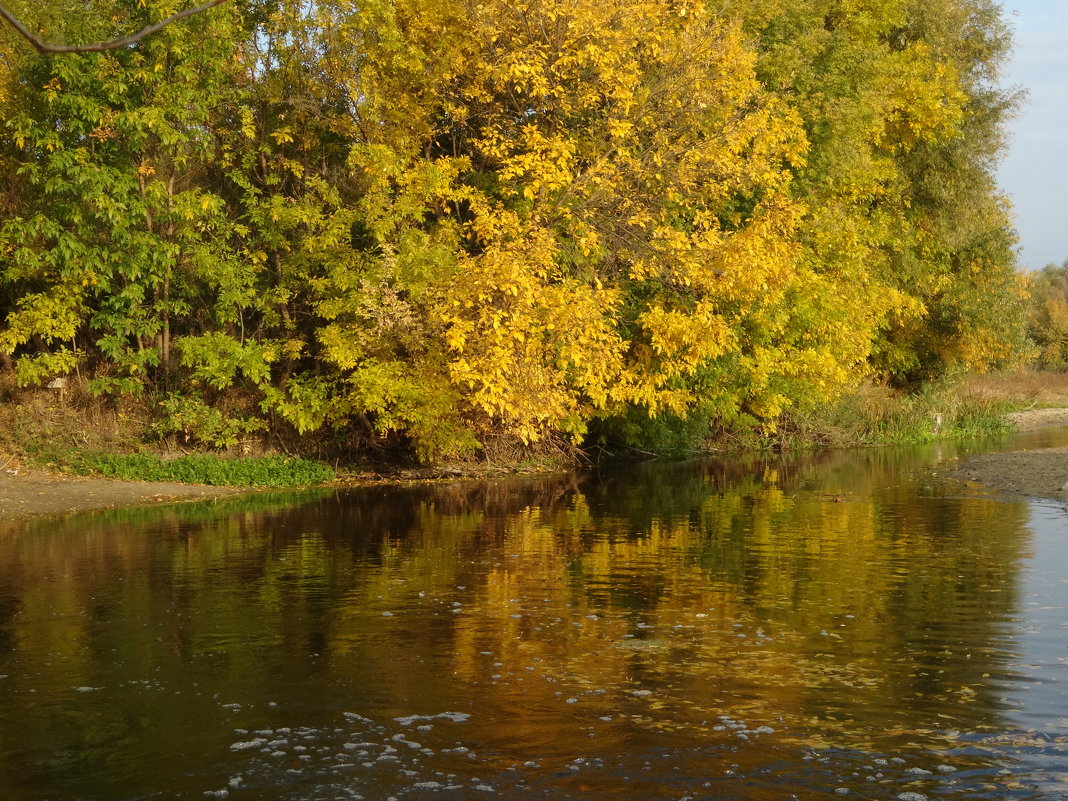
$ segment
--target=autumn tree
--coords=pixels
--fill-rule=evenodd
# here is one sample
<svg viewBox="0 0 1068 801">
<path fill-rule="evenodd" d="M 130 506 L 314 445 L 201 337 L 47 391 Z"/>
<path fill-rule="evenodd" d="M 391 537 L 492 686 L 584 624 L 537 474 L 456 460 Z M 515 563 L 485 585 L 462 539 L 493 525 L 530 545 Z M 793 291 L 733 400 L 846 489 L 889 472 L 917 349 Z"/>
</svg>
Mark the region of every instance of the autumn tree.
<svg viewBox="0 0 1068 801">
<path fill-rule="evenodd" d="M 184 9 L 133 31 L 104 40 L 77 44 L 60 44 L 46 41 L 32 31 L 23 20 L 3 5 L 0 5 L 0 17 L 40 53 L 56 53 L 97 52 L 123 48 L 139 42 L 146 37 L 161 30 L 168 25 L 186 18 L 206 11 L 229 0 L 210 0 L 201 5 Z"/>
<path fill-rule="evenodd" d="M 230 226 L 221 201 L 202 180 L 214 152 L 218 106 L 234 82 L 231 72 L 235 38 L 234 18 L 218 15 L 165 29 L 141 49 L 97 55 L 26 59 L 6 122 L 11 148 L 7 153 L 19 182 L 19 200 L 0 228 L 0 241 L 4 250 L 3 284 L 18 297 L 0 332 L 0 348 L 11 354 L 22 347 L 17 370 L 25 383 L 70 370 L 81 358 L 100 366 L 98 384 L 120 391 L 139 391 L 155 366 L 169 367 L 173 322 L 190 316 L 199 301 L 200 277 L 217 274 L 228 257 Z"/>
<path fill-rule="evenodd" d="M 1037 359 L 1039 366 L 1052 369 L 1063 369 L 1068 363 L 1068 260 L 1059 265 L 1051 264 L 1032 275 L 1028 325 L 1029 334 L 1038 350 Z"/>
<path fill-rule="evenodd" d="M 999 6 L 989 0 L 941 0 L 933 4 L 899 0 L 865 0 L 855 3 L 822 1 L 737 3 L 733 8 L 756 39 L 760 60 L 759 73 L 770 87 L 785 93 L 804 120 L 811 147 L 806 165 L 797 172 L 794 188 L 809 210 L 800 227 L 805 259 L 825 289 L 808 294 L 804 301 L 821 298 L 817 317 L 831 324 L 822 331 L 837 341 L 841 356 L 869 363 L 876 373 L 902 383 L 936 377 L 954 369 L 984 369 L 1011 357 L 1022 345 L 1021 305 L 1012 250 L 1014 235 L 1004 200 L 994 183 L 993 168 L 1003 146 L 1004 127 L 1018 100 L 998 86 L 999 71 L 1009 52 L 1011 37 Z"/>
<path fill-rule="evenodd" d="M 1008 213 L 991 177 L 1012 100 L 995 83 L 1009 41 L 999 7 L 991 0 L 756 0 L 711 6 L 695 0 L 547 0 L 441 3 L 434 0 L 277 0 L 222 6 L 159 29 L 133 47 L 97 53 L 38 55 L 10 30 L 0 37 L 0 107 L 5 128 L 0 157 L 12 180 L 0 190 L 0 349 L 25 385 L 83 368 L 101 393 L 147 393 L 164 414 L 158 429 L 220 446 L 265 426 L 354 446 L 388 439 L 427 459 L 494 451 L 497 444 L 582 443 L 591 435 L 636 441 L 666 430 L 698 441 L 720 426 L 772 426 L 790 407 L 824 402 L 872 373 L 903 385 L 1009 359 L 1022 337 Z M 71 15 L 65 0 L 51 0 L 34 13 L 62 41 L 90 42 L 152 25 L 182 10 L 174 0 L 112 2 L 108 15 Z"/>
</svg>

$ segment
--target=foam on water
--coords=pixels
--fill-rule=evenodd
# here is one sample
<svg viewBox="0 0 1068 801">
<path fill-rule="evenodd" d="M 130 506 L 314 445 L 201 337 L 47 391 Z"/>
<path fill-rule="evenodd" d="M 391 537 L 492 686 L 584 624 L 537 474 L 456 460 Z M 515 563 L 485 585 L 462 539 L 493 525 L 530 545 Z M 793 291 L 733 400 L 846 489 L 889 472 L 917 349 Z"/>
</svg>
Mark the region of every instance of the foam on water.
<svg viewBox="0 0 1068 801">
<path fill-rule="evenodd" d="M 434 714 L 403 716 L 390 721 L 377 722 L 358 713 L 344 713 L 336 727 L 313 727 L 291 726 L 254 731 L 255 737 L 248 740 L 248 729 L 234 729 L 239 738 L 229 745 L 229 752 L 244 757 L 236 766 L 231 759 L 227 788 L 204 790 L 206 796 L 223 798 L 238 793 L 251 798 L 269 789 L 280 797 L 314 801 L 338 799 L 384 798 L 387 792 L 398 799 L 415 794 L 424 796 L 429 793 L 497 792 L 492 783 L 482 780 L 462 779 L 456 772 L 444 770 L 438 765 L 461 758 L 468 760 L 473 755 L 470 748 L 455 741 L 455 734 L 441 730 L 432 732 L 442 740 L 432 748 L 408 738 L 407 729 L 420 722 L 435 721 L 462 724 L 470 719 L 470 714 L 448 711 Z"/>
<path fill-rule="evenodd" d="M 464 800 L 488 794 L 511 798 L 561 798 L 562 782 L 577 786 L 639 785 L 643 775 L 657 775 L 678 790 L 677 798 L 697 798 L 727 792 L 741 780 L 752 786 L 780 787 L 802 776 L 752 769 L 753 761 L 744 755 L 750 749 L 773 751 L 795 733 L 765 725 L 754 726 L 741 718 L 723 715 L 708 721 L 708 727 L 729 739 L 710 744 L 656 749 L 644 752 L 606 752 L 563 759 L 529 752 L 511 764 L 499 754 L 482 755 L 456 736 L 469 730 L 452 728 L 472 721 L 468 713 L 444 712 L 377 720 L 355 713 L 344 713 L 333 726 L 288 726 L 265 729 L 236 729 L 225 764 L 227 774 L 220 780 L 206 780 L 205 798 L 260 798 L 266 792 L 282 801 L 331 801 L 335 799 Z M 804 780 L 810 788 L 822 786 L 829 795 L 865 797 L 864 785 L 895 801 L 931 801 L 935 799 L 979 798 L 995 778 L 990 765 L 994 754 L 976 749 L 965 752 L 878 754 L 845 749 L 810 749 L 804 758 Z M 421 735 L 418 742 L 408 737 L 415 726 L 427 721 L 446 722 Z M 582 797 L 601 798 L 595 791 Z"/>
</svg>

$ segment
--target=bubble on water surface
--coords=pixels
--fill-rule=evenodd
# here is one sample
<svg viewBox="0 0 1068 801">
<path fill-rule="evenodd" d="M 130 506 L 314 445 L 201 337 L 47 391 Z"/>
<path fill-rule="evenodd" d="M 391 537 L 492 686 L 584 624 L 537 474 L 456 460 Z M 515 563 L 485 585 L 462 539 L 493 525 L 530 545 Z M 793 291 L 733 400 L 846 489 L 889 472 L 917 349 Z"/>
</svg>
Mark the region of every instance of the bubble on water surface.
<svg viewBox="0 0 1068 801">
<path fill-rule="evenodd" d="M 415 715 L 399 717 L 395 717 L 393 720 L 403 726 L 408 726 L 420 721 L 431 721 L 437 719 L 443 719 L 458 723 L 466 722 L 470 717 L 470 713 L 454 712 L 448 711 L 431 715 Z"/>
<path fill-rule="evenodd" d="M 257 738 L 249 741 L 237 742 L 230 745 L 230 751 L 239 751 L 259 748 L 265 745 L 268 741 L 264 738 Z"/>
<path fill-rule="evenodd" d="M 230 787 L 250 797 L 269 790 L 276 798 L 306 801 L 332 801 L 339 798 L 385 798 L 387 789 L 398 799 L 448 791 L 498 792 L 490 782 L 472 778 L 470 787 L 463 787 L 455 775 L 432 769 L 423 759 L 432 759 L 441 754 L 453 754 L 474 765 L 477 756 L 462 742 L 448 742 L 449 747 L 437 751 L 408 738 L 406 732 L 396 728 L 423 721 L 446 721 L 462 723 L 470 719 L 469 713 L 447 711 L 442 713 L 406 716 L 380 723 L 356 713 L 343 713 L 347 727 L 282 727 L 272 731 L 292 733 L 293 737 L 245 737 L 229 746 L 230 752 L 243 755 L 247 763 L 236 771 L 230 770 Z M 447 730 L 440 727 L 428 726 L 431 735 Z M 269 733 L 273 730 L 259 730 L 254 734 Z"/>
</svg>

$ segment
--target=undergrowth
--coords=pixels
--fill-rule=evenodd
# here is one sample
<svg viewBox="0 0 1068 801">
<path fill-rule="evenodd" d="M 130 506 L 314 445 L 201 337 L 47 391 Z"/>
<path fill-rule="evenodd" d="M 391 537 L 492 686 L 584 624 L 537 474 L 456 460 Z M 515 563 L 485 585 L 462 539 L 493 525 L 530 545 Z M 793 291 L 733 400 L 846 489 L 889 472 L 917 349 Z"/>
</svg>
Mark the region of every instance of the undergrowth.
<svg viewBox="0 0 1068 801">
<path fill-rule="evenodd" d="M 334 480 L 335 474 L 331 468 L 320 462 L 294 457 L 272 456 L 231 459 L 211 454 L 190 454 L 172 460 L 149 454 L 108 454 L 94 453 L 87 455 L 87 461 L 96 473 L 109 478 L 203 484 L 221 486 L 285 487 L 314 485 Z"/>
<path fill-rule="evenodd" d="M 72 381 L 64 398 L 53 392 L 18 390 L 0 373 L 0 456 L 0 463 L 9 462 L 80 475 L 98 475 L 121 479 L 254 487 L 298 487 L 324 483 L 335 478 L 334 470 L 321 462 L 305 458 L 273 455 L 238 456 L 212 452 L 188 454 L 169 459 L 174 452 L 164 455 L 163 443 L 152 437 L 150 404 L 133 400 L 117 406 L 92 396 L 81 382 Z M 161 448 L 159 453 L 143 452 L 152 447 Z"/>
<path fill-rule="evenodd" d="M 632 415 L 617 422 L 603 443 L 608 455 L 623 455 L 683 457 L 702 453 L 794 450 L 923 444 L 937 440 L 997 436 L 1012 430 L 1004 415 L 1020 405 L 997 395 L 972 391 L 968 386 L 956 384 L 932 385 L 911 394 L 876 385 L 864 384 L 832 402 L 783 414 L 772 426 L 762 425 L 753 417 L 739 413 L 732 421 L 709 421 L 697 415 L 682 417 L 663 415 L 651 422 L 637 421 Z"/>
<path fill-rule="evenodd" d="M 321 462 L 295 457 L 273 456 L 233 458 L 209 453 L 184 455 L 176 458 L 167 458 L 151 453 L 119 454 L 77 448 L 61 449 L 52 447 L 30 451 L 30 464 L 76 475 L 98 475 L 109 478 L 138 481 L 153 481 L 241 487 L 300 487 L 325 483 L 337 478 L 334 470 Z"/>
<path fill-rule="evenodd" d="M 617 456 L 687 456 L 701 453 L 807 449 L 920 444 L 942 439 L 997 436 L 1010 430 L 1005 413 L 1030 403 L 1068 401 L 1068 376 L 1031 374 L 973 379 L 930 386 L 909 394 L 873 384 L 863 385 L 834 402 L 786 413 L 770 428 L 741 412 L 732 421 L 710 420 L 711 414 L 693 414 L 686 418 L 663 415 L 652 421 L 637 413 L 616 419 L 613 426 L 593 431 L 584 452 L 567 443 L 536 451 L 519 448 L 506 439 L 489 437 L 478 462 L 437 466 L 450 474 L 479 475 L 493 469 L 529 471 L 537 467 Z M 0 373 L 0 456 L 35 467 L 118 478 L 239 486 L 287 487 L 323 483 L 336 478 L 333 470 L 309 456 L 337 458 L 351 470 L 357 458 L 372 458 L 368 465 L 376 470 L 399 458 L 397 449 L 370 451 L 365 447 L 323 448 L 325 440 L 290 439 L 287 449 L 302 458 L 271 455 L 270 440 L 264 433 L 250 434 L 227 453 L 211 451 L 175 456 L 178 446 L 173 435 L 161 441 L 155 422 L 158 411 L 149 400 L 124 399 L 110 404 L 94 397 L 74 381 L 65 398 L 46 391 L 19 391 Z"/>
<path fill-rule="evenodd" d="M 783 449 L 820 447 L 845 447 L 922 444 L 945 439 L 962 439 L 1002 435 L 1012 430 L 1005 416 L 1013 407 L 1012 403 L 1003 399 L 972 393 L 954 385 L 930 386 L 914 393 L 900 393 L 882 387 L 866 385 L 842 397 L 837 402 L 813 409 L 795 411 L 783 417 L 776 432 L 765 436 L 770 445 Z"/>
</svg>

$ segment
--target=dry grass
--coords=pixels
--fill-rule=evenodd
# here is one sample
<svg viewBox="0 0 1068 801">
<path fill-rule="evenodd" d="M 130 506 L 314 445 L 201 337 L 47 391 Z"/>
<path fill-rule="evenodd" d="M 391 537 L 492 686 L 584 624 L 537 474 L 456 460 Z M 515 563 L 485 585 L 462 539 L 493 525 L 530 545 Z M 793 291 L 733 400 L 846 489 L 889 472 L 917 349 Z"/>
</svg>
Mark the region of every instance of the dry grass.
<svg viewBox="0 0 1068 801">
<path fill-rule="evenodd" d="M 147 416 L 139 405 L 129 401 L 120 404 L 90 396 L 83 381 L 72 379 L 63 393 L 47 389 L 17 389 L 11 374 L 0 374 L 0 454 L 12 463 L 46 464 L 63 452 L 73 449 L 89 449 L 112 452 L 124 452 L 136 449 L 145 431 Z"/>
<path fill-rule="evenodd" d="M 865 382 L 833 403 L 812 409 L 795 411 L 785 416 L 775 446 L 780 448 L 839 447 L 922 444 L 941 439 L 956 439 L 999 435 L 1008 428 L 1004 415 L 1017 405 L 999 393 L 974 391 L 968 384 L 945 384 L 929 385 L 916 392 L 908 393 Z"/>
<path fill-rule="evenodd" d="M 578 461 L 583 454 L 571 443 L 561 436 L 527 446 L 510 436 L 488 437 L 484 451 L 478 458 L 426 465 L 417 464 L 399 442 L 385 442 L 380 448 L 369 448 L 366 433 L 358 432 L 355 437 L 338 440 L 330 432 L 299 438 L 291 433 L 257 432 L 222 452 L 185 441 L 180 435 L 159 432 L 159 410 L 149 400 L 93 397 L 84 381 L 72 376 L 62 395 L 56 390 L 16 387 L 13 374 L 0 372 L 0 469 L 40 468 L 73 473 L 98 472 L 99 456 L 140 454 L 172 461 L 203 452 L 243 459 L 281 455 L 322 460 L 350 473 L 367 473 L 417 478 L 494 475 L 515 472 L 547 472 Z"/>
<path fill-rule="evenodd" d="M 1061 407 L 1068 406 L 1068 372 L 1021 370 L 970 377 L 964 381 L 964 391 L 974 396 L 991 400 L 1004 401 L 1019 409 L 1024 408 Z"/>
</svg>

